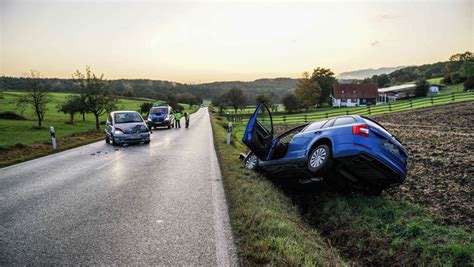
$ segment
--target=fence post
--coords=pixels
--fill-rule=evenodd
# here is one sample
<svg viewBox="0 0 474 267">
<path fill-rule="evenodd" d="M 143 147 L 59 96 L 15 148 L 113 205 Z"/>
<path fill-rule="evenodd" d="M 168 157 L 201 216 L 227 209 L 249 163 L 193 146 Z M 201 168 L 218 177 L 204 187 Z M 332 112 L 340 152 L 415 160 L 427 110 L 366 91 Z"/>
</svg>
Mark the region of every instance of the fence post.
<svg viewBox="0 0 474 267">
<path fill-rule="evenodd" d="M 329 113 L 325 113 L 327 119 L 329 117 L 328 114 Z"/>
<path fill-rule="evenodd" d="M 307 115 L 305 113 L 304 118 L 305 123 L 307 123 Z"/>
<path fill-rule="evenodd" d="M 371 110 L 370 106 L 367 106 L 369 116 L 370 114 L 371 116 Z"/>
<path fill-rule="evenodd" d="M 430 97 L 431 103 L 431 105 L 434 105 L 434 101 L 433 96 Z"/>
<path fill-rule="evenodd" d="M 389 108 L 389 112 L 393 112 L 392 111 L 391 103 L 388 103 Z"/>
<path fill-rule="evenodd" d="M 452 93 L 452 101 L 456 100 L 455 99 L 455 95 L 456 94 Z"/>
<path fill-rule="evenodd" d="M 412 100 L 410 100 L 410 107 L 412 110 L 413 107 Z"/>
<path fill-rule="evenodd" d="M 349 115 L 349 111 L 347 109 L 346 111 L 346 115 Z"/>
<path fill-rule="evenodd" d="M 286 117 L 287 116 L 283 115 L 283 122 L 286 123 Z"/>
</svg>

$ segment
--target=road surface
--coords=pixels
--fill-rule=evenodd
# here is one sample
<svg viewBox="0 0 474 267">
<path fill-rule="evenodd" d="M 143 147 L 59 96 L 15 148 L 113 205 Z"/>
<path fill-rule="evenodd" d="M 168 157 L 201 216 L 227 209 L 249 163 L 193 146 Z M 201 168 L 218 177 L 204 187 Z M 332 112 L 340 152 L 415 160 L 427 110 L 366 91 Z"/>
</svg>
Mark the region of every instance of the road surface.
<svg viewBox="0 0 474 267">
<path fill-rule="evenodd" d="M 191 128 L 155 130 L 150 144 L 124 147 L 114 147 L 102 141 L 31 161 L 0 169 L 0 265 L 23 264 L 115 264 L 180 265 L 216 265 L 220 266 L 237 265 L 236 257 L 218 163 L 213 145 L 212 134 L 207 108 L 202 108 L 191 116 Z"/>
</svg>

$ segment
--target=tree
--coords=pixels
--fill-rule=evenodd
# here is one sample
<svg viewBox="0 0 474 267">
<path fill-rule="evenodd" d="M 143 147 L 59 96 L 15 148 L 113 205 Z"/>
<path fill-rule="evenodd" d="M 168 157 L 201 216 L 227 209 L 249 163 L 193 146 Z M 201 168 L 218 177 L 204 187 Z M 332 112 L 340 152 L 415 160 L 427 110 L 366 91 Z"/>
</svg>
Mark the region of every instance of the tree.
<svg viewBox="0 0 474 267">
<path fill-rule="evenodd" d="M 226 93 L 225 98 L 226 101 L 228 105 L 232 106 L 235 112 L 236 114 L 237 112 L 237 110 L 244 105 L 245 105 L 246 99 L 241 89 L 236 88 L 232 88 L 229 92 Z"/>
<path fill-rule="evenodd" d="M 150 109 L 153 107 L 153 103 L 151 102 L 143 102 L 140 106 L 140 113 L 142 114 L 146 114 L 147 117 L 149 114 Z"/>
<path fill-rule="evenodd" d="M 459 71 L 459 75 L 464 78 L 466 78 L 466 79 L 463 84 L 464 86 L 464 90 L 466 91 L 472 89 L 474 89 L 474 61 L 465 61 L 461 67 Z"/>
<path fill-rule="evenodd" d="M 82 97 L 86 110 L 91 113 L 95 116 L 96 125 L 96 129 L 100 129 L 99 122 L 99 117 L 107 112 L 109 112 L 116 108 L 118 100 L 113 93 L 110 87 L 110 83 L 104 79 L 104 75 L 97 76 L 91 71 L 89 66 L 87 65 L 85 75 L 78 70 L 73 74 L 73 78 L 76 83 L 79 87 L 81 97 Z"/>
<path fill-rule="evenodd" d="M 30 106 L 33 108 L 38 121 L 38 127 L 41 128 L 45 113 L 47 110 L 47 105 L 51 100 L 51 96 L 47 89 L 46 85 L 41 78 L 41 73 L 32 69 L 26 78 L 27 84 L 26 89 L 26 93 L 18 98 L 17 103 L 17 107 L 23 110 L 28 106 Z"/>
<path fill-rule="evenodd" d="M 281 99 L 286 111 L 290 113 L 297 111 L 300 109 L 300 104 L 298 98 L 293 94 L 287 94 Z"/>
<path fill-rule="evenodd" d="M 274 109 L 274 104 L 272 100 L 269 96 L 261 94 L 256 97 L 256 102 L 257 106 L 260 102 L 264 102 L 264 103 L 269 109 L 273 111 Z"/>
<path fill-rule="evenodd" d="M 420 79 L 416 82 L 415 95 L 415 96 L 419 97 L 426 96 L 428 92 L 429 86 L 429 84 L 426 79 Z"/>
<path fill-rule="evenodd" d="M 449 60 L 452 61 L 472 61 L 474 60 L 474 56 L 472 52 L 466 51 L 467 52 L 455 54 L 450 57 Z"/>
<path fill-rule="evenodd" d="M 312 82 L 317 82 L 317 83 L 321 89 L 320 98 L 319 96 L 318 102 L 321 107 L 324 103 L 329 101 L 329 97 L 332 91 L 333 85 L 338 82 L 337 81 L 335 77 L 333 72 L 329 69 L 318 67 L 313 71 L 313 72 L 310 79 Z"/>
<path fill-rule="evenodd" d="M 312 81 L 309 76 L 308 72 L 304 72 L 302 78 L 298 80 L 296 87 L 294 91 L 294 95 L 298 98 L 300 103 L 301 103 L 301 107 L 307 109 L 313 107 L 321 99 L 321 95 L 322 91 L 317 81 Z"/>
<path fill-rule="evenodd" d="M 77 113 L 81 112 L 83 109 L 83 104 L 82 100 L 80 96 L 68 96 L 66 101 L 58 105 L 58 112 L 62 112 L 65 114 L 69 114 L 70 116 L 70 124 L 74 123 L 74 115 Z"/>
</svg>

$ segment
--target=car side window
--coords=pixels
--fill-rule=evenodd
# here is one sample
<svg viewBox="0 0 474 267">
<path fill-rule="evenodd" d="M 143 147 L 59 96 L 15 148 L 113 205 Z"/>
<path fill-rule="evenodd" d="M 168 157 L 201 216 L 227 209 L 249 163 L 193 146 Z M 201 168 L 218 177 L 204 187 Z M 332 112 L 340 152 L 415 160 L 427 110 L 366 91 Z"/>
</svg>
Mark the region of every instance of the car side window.
<svg viewBox="0 0 474 267">
<path fill-rule="evenodd" d="M 111 123 L 112 123 L 112 118 L 110 114 L 109 114 L 108 118 L 108 122 Z"/>
<path fill-rule="evenodd" d="M 334 123 L 333 126 L 347 125 L 356 122 L 356 120 L 354 118 L 350 117 L 343 117 L 341 118 L 337 118 Z"/>
<path fill-rule="evenodd" d="M 332 120 L 328 120 L 321 128 L 321 129 L 331 127 L 334 121 L 334 119 L 330 119 Z"/>
<path fill-rule="evenodd" d="M 305 130 L 305 132 L 308 131 L 314 131 L 319 129 L 328 121 L 321 121 L 319 122 L 315 122 L 308 126 Z"/>
</svg>

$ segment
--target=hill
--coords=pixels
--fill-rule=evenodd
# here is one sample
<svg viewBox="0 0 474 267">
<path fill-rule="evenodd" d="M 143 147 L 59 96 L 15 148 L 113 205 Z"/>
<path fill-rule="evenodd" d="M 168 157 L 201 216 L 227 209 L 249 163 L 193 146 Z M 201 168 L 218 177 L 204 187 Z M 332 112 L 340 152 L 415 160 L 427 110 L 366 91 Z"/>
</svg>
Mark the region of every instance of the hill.
<svg viewBox="0 0 474 267">
<path fill-rule="evenodd" d="M 372 77 L 374 75 L 388 74 L 394 71 L 404 68 L 404 66 L 399 66 L 397 67 L 384 67 L 376 69 L 371 68 L 345 72 L 343 72 L 337 75 L 337 78 L 340 79 L 348 80 L 355 79 L 363 79 L 368 77 Z"/>
</svg>

